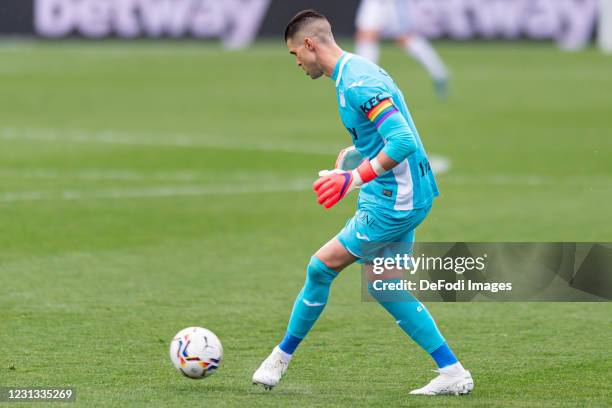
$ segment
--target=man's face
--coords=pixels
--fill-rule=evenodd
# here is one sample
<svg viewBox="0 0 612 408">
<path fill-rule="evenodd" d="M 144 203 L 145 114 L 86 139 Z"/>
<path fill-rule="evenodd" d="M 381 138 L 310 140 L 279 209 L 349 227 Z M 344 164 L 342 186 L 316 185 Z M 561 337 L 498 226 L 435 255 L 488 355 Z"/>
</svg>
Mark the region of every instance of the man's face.
<svg viewBox="0 0 612 408">
<path fill-rule="evenodd" d="M 307 75 L 314 79 L 321 77 L 324 73 L 324 71 L 317 60 L 315 49 L 315 44 L 311 38 L 306 37 L 300 43 L 299 38 L 287 40 L 287 44 L 290 54 L 295 56 L 297 65 L 304 70 Z"/>
</svg>

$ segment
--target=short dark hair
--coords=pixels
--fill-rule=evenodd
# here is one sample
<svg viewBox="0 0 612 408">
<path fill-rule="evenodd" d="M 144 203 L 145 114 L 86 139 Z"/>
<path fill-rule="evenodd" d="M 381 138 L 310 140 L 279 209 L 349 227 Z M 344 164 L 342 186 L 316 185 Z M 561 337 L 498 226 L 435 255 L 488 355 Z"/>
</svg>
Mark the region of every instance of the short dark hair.
<svg viewBox="0 0 612 408">
<path fill-rule="evenodd" d="M 303 10 L 296 14 L 289 22 L 286 27 L 285 32 L 285 42 L 289 39 L 294 37 L 306 24 L 314 20 L 320 20 L 329 21 L 324 15 L 313 9 L 306 9 L 308 10 Z"/>
</svg>

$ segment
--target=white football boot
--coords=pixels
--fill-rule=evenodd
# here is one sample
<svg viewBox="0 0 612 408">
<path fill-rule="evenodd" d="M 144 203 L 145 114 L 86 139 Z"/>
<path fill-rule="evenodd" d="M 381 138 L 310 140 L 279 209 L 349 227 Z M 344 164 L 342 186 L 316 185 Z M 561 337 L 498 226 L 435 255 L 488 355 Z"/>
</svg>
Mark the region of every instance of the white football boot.
<svg viewBox="0 0 612 408">
<path fill-rule="evenodd" d="M 291 356 L 285 353 L 276 346 L 273 350 L 271 354 L 265 359 L 253 375 L 252 380 L 253 384 L 257 384 L 262 385 L 265 389 L 270 390 L 280 382 L 282 376 L 287 370 L 291 357 Z"/>
<path fill-rule="evenodd" d="M 435 371 L 440 374 L 428 384 L 422 388 L 411 391 L 410 394 L 415 395 L 463 395 L 468 394 L 474 389 L 474 382 L 470 373 L 462 367 L 454 367 L 446 367 Z"/>
</svg>

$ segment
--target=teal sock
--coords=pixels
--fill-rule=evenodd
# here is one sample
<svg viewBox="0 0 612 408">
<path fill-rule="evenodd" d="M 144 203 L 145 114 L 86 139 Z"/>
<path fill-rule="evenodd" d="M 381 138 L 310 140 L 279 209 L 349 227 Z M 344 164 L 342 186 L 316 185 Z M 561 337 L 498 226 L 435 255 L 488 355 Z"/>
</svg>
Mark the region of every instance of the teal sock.
<svg viewBox="0 0 612 408">
<path fill-rule="evenodd" d="M 424 305 L 420 302 L 408 291 L 401 290 L 401 291 L 388 289 L 382 290 L 382 283 L 400 283 L 400 279 L 395 279 L 391 280 L 377 281 L 376 287 L 372 282 L 368 284 L 369 293 L 395 318 L 397 323 L 401 329 L 426 351 L 430 354 L 436 350 L 446 342 L 438 329 L 432 317 Z"/>
<path fill-rule="evenodd" d="M 287 330 L 289 334 L 300 339 L 305 337 L 319 317 L 323 310 L 328 299 L 330 290 L 331 283 L 337 277 L 338 273 L 328 267 L 321 261 L 313 256 L 307 268 L 306 281 L 294 304 Z"/>
</svg>

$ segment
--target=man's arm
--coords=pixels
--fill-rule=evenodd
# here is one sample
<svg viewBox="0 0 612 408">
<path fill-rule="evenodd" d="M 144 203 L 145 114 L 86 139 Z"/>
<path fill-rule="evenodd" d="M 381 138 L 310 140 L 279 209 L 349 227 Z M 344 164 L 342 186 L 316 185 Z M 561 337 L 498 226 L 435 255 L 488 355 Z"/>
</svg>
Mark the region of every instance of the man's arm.
<svg viewBox="0 0 612 408">
<path fill-rule="evenodd" d="M 411 155 L 417 150 L 417 144 L 412 130 L 405 119 L 394 105 L 391 97 L 381 90 L 375 88 L 367 90 L 366 94 L 376 94 L 370 98 L 361 96 L 366 100 L 375 100 L 376 104 L 370 103 L 367 110 L 362 110 L 365 116 L 377 127 L 377 131 L 386 142 L 384 147 L 375 158 L 370 160 L 366 158 L 357 169 L 350 172 L 344 171 L 325 172 L 313 185 L 313 189 L 317 194 L 318 202 L 326 208 L 331 208 L 351 191 L 372 180 L 390 170 Z M 350 99 L 357 100 L 358 96 Z"/>
<path fill-rule="evenodd" d="M 397 110 L 385 120 L 378 128 L 378 132 L 387 142 L 382 150 L 375 158 L 381 165 L 384 171 L 388 171 L 407 158 L 417 150 L 417 145 L 412 131 L 405 119 Z"/>
<path fill-rule="evenodd" d="M 378 126 L 378 133 L 385 139 L 386 143 L 384 147 L 377 157 L 380 160 L 384 160 L 384 156 L 392 161 L 385 160 L 383 167 L 387 170 L 391 169 L 414 153 L 417 149 L 417 143 L 411 128 L 401 113 L 395 109 L 395 111 L 385 119 L 383 123 Z"/>
</svg>

